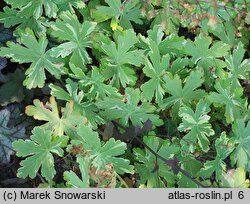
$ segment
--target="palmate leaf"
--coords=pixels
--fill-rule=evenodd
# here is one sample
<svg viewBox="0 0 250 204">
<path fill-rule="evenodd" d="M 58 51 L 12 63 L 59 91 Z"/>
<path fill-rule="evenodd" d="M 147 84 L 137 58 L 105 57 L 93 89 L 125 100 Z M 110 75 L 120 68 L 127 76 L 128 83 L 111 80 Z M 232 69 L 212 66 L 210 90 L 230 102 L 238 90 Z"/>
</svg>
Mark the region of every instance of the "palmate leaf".
<svg viewBox="0 0 250 204">
<path fill-rule="evenodd" d="M 171 172 L 171 168 L 167 165 L 161 160 L 157 160 L 155 156 L 147 149 L 145 151 L 139 148 L 135 148 L 134 151 L 135 158 L 137 162 L 136 164 L 135 162 L 135 169 L 137 173 L 139 173 L 140 178 L 139 181 L 141 185 L 144 184 L 149 188 L 161 187 L 165 187 L 165 185 L 161 178 L 164 178 L 168 184 L 168 187 L 174 187 L 170 185 L 173 185 L 175 177 L 173 173 Z M 179 150 L 178 146 L 171 145 L 169 141 L 167 140 L 163 140 L 157 137 L 150 136 L 148 137 L 144 137 L 143 141 L 147 145 L 153 150 L 166 159 L 172 159 L 174 156 Z"/>
<path fill-rule="evenodd" d="M 210 46 L 212 42 L 212 38 L 208 36 L 198 35 L 200 36 L 196 37 L 194 42 L 188 41 L 186 42 L 185 47 L 186 50 L 188 54 L 192 56 L 192 60 L 196 65 L 200 60 L 200 63 L 205 64 L 207 59 L 214 60 L 217 58 L 226 56 L 227 55 L 230 48 L 230 45 L 226 44 L 221 41 L 217 42 L 210 47 Z"/>
<path fill-rule="evenodd" d="M 95 129 L 96 129 L 98 124 L 102 124 L 105 122 L 103 118 L 97 113 L 99 111 L 97 107 L 94 102 L 88 101 L 83 101 L 84 95 L 83 91 L 79 90 L 79 84 L 67 78 L 66 83 L 66 91 L 62 88 L 53 84 L 48 85 L 51 89 L 51 94 L 58 99 L 61 100 L 69 102 L 72 101 L 74 102 L 74 109 L 78 112 L 82 114 L 87 120 L 86 122 L 91 124 L 90 125 Z"/>
<path fill-rule="evenodd" d="M 51 181 L 56 173 L 54 165 L 54 159 L 52 153 L 56 154 L 62 157 L 63 155 L 63 151 L 60 147 L 60 144 L 64 141 L 65 137 L 58 137 L 52 140 L 51 136 L 52 132 L 43 128 L 37 127 L 33 129 L 32 134 L 30 140 L 18 140 L 13 143 L 13 147 L 16 152 L 18 157 L 27 157 L 26 159 L 20 162 L 21 167 L 18 170 L 17 176 L 21 178 L 25 178 L 29 176 L 30 178 L 34 178 L 41 167 L 41 174 L 47 181 Z"/>
<path fill-rule="evenodd" d="M 66 91 L 62 88 L 59 86 L 52 84 L 49 85 L 49 86 L 51 90 L 51 95 L 55 96 L 57 99 L 62 100 L 69 102 L 72 101 L 77 104 L 80 104 L 82 101 L 84 97 L 84 95 L 83 91 L 80 91 L 78 87 L 78 83 L 71 80 L 72 79 L 68 79 L 66 80 L 66 84 L 65 86 L 67 91 Z"/>
<path fill-rule="evenodd" d="M 72 5 L 73 6 L 77 8 L 81 8 L 85 5 L 84 4 L 81 0 L 46 0 L 25 0 L 21 1 L 17 0 L 4 0 L 7 2 L 6 3 L 10 4 L 12 8 L 19 9 L 18 15 L 22 17 L 31 18 L 29 17 L 34 17 L 35 19 L 39 19 L 43 14 L 48 17 L 51 18 L 56 18 L 58 13 L 62 8 L 62 6 L 66 8 L 63 8 L 69 10 L 73 11 Z"/>
<path fill-rule="evenodd" d="M 212 45 L 212 38 L 201 34 L 197 37 L 196 37 L 194 42 L 190 41 L 187 41 L 184 47 L 185 47 L 186 53 L 191 56 L 192 56 L 191 60 L 196 64 L 204 69 L 204 75 L 206 79 L 204 83 L 208 86 L 211 86 L 212 81 L 214 76 L 222 77 L 223 75 L 223 69 L 226 65 L 224 61 L 220 59 L 227 55 L 229 50 L 230 50 L 230 45 L 226 44 L 221 41 L 216 42 Z M 210 69 L 215 69 L 215 71 L 214 75 L 211 74 Z"/>
<path fill-rule="evenodd" d="M 80 23 L 76 15 L 71 13 L 68 11 L 64 12 L 60 15 L 60 19 L 57 19 L 55 23 L 51 25 L 53 30 L 51 35 L 57 38 L 62 41 L 67 41 L 54 48 L 52 48 L 51 55 L 55 57 L 60 57 L 58 56 L 65 57 L 71 55 L 70 59 L 70 63 L 71 63 L 78 67 L 83 68 L 86 63 L 90 63 L 91 59 L 88 54 L 86 50 L 87 47 L 90 47 L 91 43 L 89 36 L 95 29 L 96 23 L 94 22 L 90 22 L 86 21 L 82 23 Z"/>
<path fill-rule="evenodd" d="M 76 188 L 85 188 L 89 187 L 89 162 L 87 158 L 79 155 L 77 157 L 77 163 L 79 163 L 79 167 L 81 174 L 81 179 L 74 173 L 76 172 L 70 171 L 65 171 L 64 174 L 64 180 L 68 181 L 67 182 L 67 185 L 72 186 Z"/>
<path fill-rule="evenodd" d="M 132 66 L 140 66 L 143 62 L 143 57 L 144 50 L 132 49 L 137 41 L 138 40 L 136 34 L 133 30 L 127 30 L 122 33 L 124 34 L 119 35 L 116 43 L 112 42 L 109 44 L 102 44 L 102 48 L 104 52 L 107 56 L 107 65 L 103 69 L 104 75 L 106 79 L 112 78 L 111 84 L 117 87 L 120 87 L 120 83 L 125 88 L 127 84 L 132 85 L 135 83 L 136 79 L 134 70 L 129 67 Z"/>
<path fill-rule="evenodd" d="M 18 17 L 17 15 L 18 11 L 7 6 L 3 8 L 3 12 L 0 12 L 0 23 L 3 23 L 5 27 L 9 28 L 10 27 L 16 25 L 17 25 L 23 22 L 23 21 L 22 17 Z"/>
<path fill-rule="evenodd" d="M 100 99 L 104 99 L 106 97 L 110 97 L 115 98 L 120 97 L 122 96 L 118 93 L 118 89 L 109 85 L 104 83 L 105 78 L 104 77 L 100 72 L 98 68 L 97 67 L 93 67 L 91 71 L 90 76 L 86 76 L 82 77 L 83 79 L 79 81 L 79 84 L 82 86 L 87 88 L 87 98 L 91 100 L 91 101 Z"/>
<path fill-rule="evenodd" d="M 146 58 L 146 65 L 143 70 L 146 76 L 151 78 L 150 80 L 146 82 L 141 86 L 142 94 L 143 97 L 148 100 L 149 100 L 150 102 L 155 95 L 156 100 L 158 103 L 162 100 L 165 93 L 165 89 L 164 91 L 163 86 L 164 81 L 163 80 L 163 76 L 166 72 L 166 71 L 169 67 L 170 56 L 165 54 L 162 58 L 161 56 L 157 45 L 154 41 L 150 41 L 150 46 L 151 50 L 148 55 L 149 55 L 150 60 Z"/>
<path fill-rule="evenodd" d="M 237 166 L 242 168 L 248 171 L 250 170 L 250 166 L 249 162 L 250 158 L 250 151 L 249 147 L 250 143 L 250 121 L 248 121 L 245 125 L 245 121 L 243 119 L 239 119 L 237 120 L 236 120 L 232 127 L 233 133 L 233 139 L 236 145 L 236 147 L 232 155 L 231 156 L 231 160 L 233 164 L 237 164 Z"/>
<path fill-rule="evenodd" d="M 126 94 L 126 102 L 122 102 L 120 99 L 110 98 L 105 98 L 104 100 L 97 103 L 97 106 L 102 110 L 100 114 L 109 120 L 119 119 L 120 123 L 124 126 L 128 126 L 129 125 L 129 121 L 131 121 L 133 126 L 142 126 L 144 122 L 145 122 L 149 119 L 151 120 L 153 124 L 157 123 L 159 120 L 159 116 L 154 114 L 153 113 L 155 109 L 154 106 L 153 106 L 148 103 L 143 103 L 139 106 L 138 104 L 140 100 L 140 93 L 139 89 L 126 88 L 125 92 Z"/>
<path fill-rule="evenodd" d="M 111 27 L 115 30 L 118 25 L 116 24 L 119 22 L 121 26 L 127 29 L 132 28 L 132 26 L 131 22 L 133 22 L 137 24 L 142 24 L 141 16 L 140 5 L 138 5 L 139 1 L 140 0 L 127 1 L 123 1 L 123 3 L 119 0 L 105 0 L 105 2 L 109 5 L 107 6 L 101 6 L 97 7 L 97 10 L 93 12 L 93 16 L 97 22 L 101 22 L 106 20 L 108 19 L 112 19 L 111 23 Z"/>
<path fill-rule="evenodd" d="M 178 57 L 182 57 L 185 53 L 184 44 L 185 46 L 186 41 L 184 37 L 185 36 L 179 36 L 176 34 L 171 34 L 167 36 L 159 45 L 160 52 L 163 54 L 168 54 L 173 55 Z"/>
<path fill-rule="evenodd" d="M 164 55 L 169 54 L 170 56 L 174 56 L 181 57 L 185 54 L 184 47 L 186 41 L 184 37 L 184 36 L 179 37 L 179 36 L 175 34 L 171 34 L 167 36 L 164 39 L 164 34 L 162 26 L 158 25 L 155 25 L 151 30 L 147 31 L 147 37 L 143 37 L 145 36 L 139 34 L 140 38 L 142 44 L 139 45 L 145 50 L 150 50 L 149 46 L 150 42 L 150 41 L 154 41 L 158 46 L 158 48 L 160 52 L 160 54 Z"/>
<path fill-rule="evenodd" d="M 50 51 L 46 51 L 48 43 L 48 41 L 45 36 L 41 36 L 38 41 L 31 30 L 27 29 L 25 33 L 21 33 L 20 41 L 25 46 L 11 42 L 7 43 L 8 47 L 2 47 L 0 50 L 0 56 L 4 56 L 10 58 L 14 61 L 20 63 L 31 63 L 30 67 L 27 69 L 26 73 L 27 77 L 24 81 L 24 85 L 29 89 L 39 87 L 43 87 L 46 79 L 45 73 L 45 69 L 58 79 L 63 72 L 62 68 L 63 64 L 56 62 L 58 61 L 50 56 Z"/>
<path fill-rule="evenodd" d="M 24 2 L 24 9 L 19 10 L 20 8 L 19 6 L 15 7 L 16 3 L 21 3 L 23 2 L 13 1 L 12 7 L 7 7 L 9 6 L 4 7 L 3 12 L 0 12 L 0 23 L 4 23 L 4 26 L 9 28 L 18 25 L 15 30 L 20 29 L 24 29 L 28 27 L 29 28 L 33 30 L 35 34 L 39 35 L 38 36 L 47 34 L 46 33 L 46 29 L 49 25 L 48 21 L 45 17 L 41 16 L 44 10 L 46 14 L 47 14 L 46 11 L 52 12 L 54 16 L 61 12 L 62 11 L 69 11 L 69 10 L 73 13 L 74 13 L 74 9 L 73 7 L 77 8 L 81 8 L 85 5 L 84 4 L 81 0 L 52 0 L 51 2 L 58 7 L 53 13 L 52 9 L 49 7 L 45 7 L 44 5 L 45 10 L 44 8 L 40 6 L 42 2 L 41 0 L 39 6 L 39 0 L 33 1 L 29 0 L 28 2 L 32 2 L 31 3 L 27 5 Z M 34 6 L 38 5 L 37 10 L 33 10 Z M 47 2 L 43 1 L 45 5 L 49 1 L 47 0 Z M 27 12 L 30 8 L 31 12 Z M 52 15 L 47 15 L 45 15 L 49 17 Z M 34 2 L 35 2 L 36 5 L 34 5 Z M 8 1 L 11 2 L 11 0 Z"/>
<path fill-rule="evenodd" d="M 172 106 L 173 106 L 173 115 L 177 115 L 179 110 L 180 105 L 184 104 L 188 105 L 189 104 L 194 100 L 202 98 L 205 94 L 205 91 L 200 89 L 196 90 L 197 88 L 201 86 L 204 81 L 203 74 L 200 70 L 195 70 L 197 71 L 192 71 L 185 81 L 185 85 L 183 87 L 182 85 L 182 81 L 179 76 L 180 75 L 176 75 L 173 77 L 167 74 L 164 78 L 165 83 L 164 84 L 164 88 L 171 96 L 168 97 L 164 99 L 163 100 L 162 108 L 166 109 Z"/>
<path fill-rule="evenodd" d="M 46 19 L 42 17 L 38 19 L 35 19 L 33 16 L 29 17 L 21 16 L 19 15 L 19 11 L 16 9 L 10 8 L 6 6 L 5 8 L 4 6 L 3 12 L 0 12 L 0 23 L 3 23 L 5 27 L 9 28 L 17 25 L 16 30 L 20 29 L 24 30 L 27 28 L 29 28 L 33 30 L 35 34 L 39 36 L 41 35 L 45 35 L 46 33 L 46 27 L 47 23 L 48 23 Z"/>
<path fill-rule="evenodd" d="M 228 139 L 225 132 L 222 132 L 222 133 L 219 139 L 218 137 L 215 142 L 215 146 L 217 154 L 214 160 L 210 161 L 206 161 L 203 168 L 200 170 L 199 175 L 202 176 L 209 177 L 211 176 L 214 171 L 215 173 L 217 182 L 218 181 L 219 181 L 222 174 L 225 173 L 226 169 L 226 164 L 224 161 L 231 153 L 232 152 L 234 148 L 229 142 L 229 137 Z"/>
<path fill-rule="evenodd" d="M 240 41 L 238 45 L 234 50 L 232 54 L 225 57 L 225 61 L 227 65 L 227 69 L 230 71 L 229 76 L 229 77 L 231 81 L 231 85 L 232 89 L 241 88 L 241 83 L 240 85 L 239 79 L 247 79 L 249 78 L 250 64 L 250 60 L 248 59 L 243 60 L 245 52 L 243 45 Z"/>
<path fill-rule="evenodd" d="M 73 130 L 74 131 L 77 125 L 84 123 L 84 117 L 83 117 L 76 112 L 74 111 L 73 107 L 74 105 L 72 101 L 71 102 L 66 104 L 66 106 L 62 111 L 62 117 L 60 117 L 58 109 L 57 104 L 54 97 L 52 96 L 49 103 L 44 104 L 37 99 L 34 100 L 34 106 L 32 105 L 27 106 L 25 111 L 28 116 L 33 116 L 35 119 L 48 122 L 41 126 L 48 130 L 52 131 L 54 135 L 61 136 L 65 133 L 67 133 Z"/>
<path fill-rule="evenodd" d="M 191 107 L 185 106 L 180 108 L 179 115 L 182 119 L 182 123 L 179 125 L 178 130 L 182 132 L 185 131 L 189 131 L 183 138 L 182 142 L 181 140 L 181 145 L 182 143 L 184 149 L 186 149 L 191 152 L 194 152 L 196 142 L 198 141 L 199 146 L 201 147 L 203 151 L 207 152 L 209 149 L 209 144 L 210 142 L 207 137 L 214 135 L 214 130 L 213 130 L 211 125 L 209 122 L 210 116 L 207 115 L 210 111 L 209 105 L 203 100 L 200 100 L 196 107 L 195 112 L 190 108 Z"/>
<path fill-rule="evenodd" d="M 232 123 L 236 118 L 243 117 L 245 108 L 244 109 L 245 100 L 241 98 L 242 94 L 243 94 L 241 88 L 235 89 L 233 89 L 230 83 L 230 80 L 220 80 L 215 82 L 214 88 L 215 88 L 217 92 L 211 92 L 207 98 L 210 101 L 216 106 L 219 107 L 225 106 L 225 115 L 227 123 Z"/>
<path fill-rule="evenodd" d="M 10 115 L 11 114 L 9 110 L 5 109 L 4 109 L 0 111 L 0 159 L 2 164 L 5 164 L 9 162 L 10 160 L 10 155 L 12 155 L 14 153 L 12 149 L 12 142 L 13 142 L 18 139 L 24 138 L 25 136 L 25 127 L 21 126 L 13 127 L 9 127 Z"/>
<path fill-rule="evenodd" d="M 105 166 L 108 165 L 112 165 L 114 170 L 119 174 L 129 173 L 133 173 L 133 166 L 129 165 L 129 160 L 122 158 L 118 157 L 125 153 L 126 148 L 126 143 L 120 141 L 113 138 L 112 138 L 105 143 L 102 143 L 99 138 L 98 133 L 94 131 L 89 127 L 84 125 L 80 125 L 78 128 L 77 132 L 78 136 L 78 139 L 74 140 L 72 140 L 72 144 L 68 146 L 68 150 L 72 149 L 72 146 L 82 144 L 83 148 L 87 155 L 91 160 L 92 165 L 98 170 L 105 170 Z"/>
<path fill-rule="evenodd" d="M 15 8 L 20 9 L 19 14 L 21 16 L 26 17 L 30 17 L 32 16 L 37 19 L 43 15 L 43 11 L 44 12 L 46 16 L 55 18 L 58 10 L 57 6 L 54 2 L 53 0 L 35 0 L 37 1 L 29 0 L 25 0 L 21 1 L 17 0 L 6 0 L 6 3 L 10 4 L 13 7 L 11 8 Z"/>
</svg>

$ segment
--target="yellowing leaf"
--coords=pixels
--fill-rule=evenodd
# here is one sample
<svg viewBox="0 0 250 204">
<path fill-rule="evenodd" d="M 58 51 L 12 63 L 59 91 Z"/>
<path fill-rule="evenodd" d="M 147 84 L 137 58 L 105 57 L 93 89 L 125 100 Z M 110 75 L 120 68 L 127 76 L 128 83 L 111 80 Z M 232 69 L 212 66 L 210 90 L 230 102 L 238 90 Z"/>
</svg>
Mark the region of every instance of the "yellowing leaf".
<svg viewBox="0 0 250 204">
<path fill-rule="evenodd" d="M 62 136 L 65 132 L 67 133 L 71 131 L 71 130 L 75 130 L 76 126 L 84 123 L 84 118 L 78 114 L 74 112 L 73 106 L 73 102 L 67 103 L 65 108 L 63 109 L 62 113 L 62 117 L 60 117 L 58 109 L 57 104 L 54 97 L 50 97 L 50 102 L 45 104 L 45 105 L 37 99 L 34 100 L 34 106 L 32 105 L 27 106 L 25 111 L 27 115 L 32 116 L 36 119 L 39 120 L 48 122 L 41 126 L 43 127 L 47 130 L 52 130 L 54 135 Z"/>
</svg>

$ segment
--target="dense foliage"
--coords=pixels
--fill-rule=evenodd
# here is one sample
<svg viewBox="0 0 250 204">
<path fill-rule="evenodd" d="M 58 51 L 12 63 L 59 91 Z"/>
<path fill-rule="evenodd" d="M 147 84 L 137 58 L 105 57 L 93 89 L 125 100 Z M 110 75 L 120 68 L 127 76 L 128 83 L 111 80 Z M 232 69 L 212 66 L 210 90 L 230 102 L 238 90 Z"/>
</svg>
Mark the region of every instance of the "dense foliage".
<svg viewBox="0 0 250 204">
<path fill-rule="evenodd" d="M 250 167 L 250 111 L 249 107 L 250 77 L 250 2 L 246 0 L 122 0 L 93 0 L 89 1 L 73 0 L 5 0 L 0 16 L 0 157 L 1 165 L 5 171 L 12 169 L 11 177 L 17 177 L 20 184 L 30 179 L 29 187 L 181 187 L 248 187 Z M 5 179 L 1 176 L 2 186 L 7 186 Z"/>
</svg>

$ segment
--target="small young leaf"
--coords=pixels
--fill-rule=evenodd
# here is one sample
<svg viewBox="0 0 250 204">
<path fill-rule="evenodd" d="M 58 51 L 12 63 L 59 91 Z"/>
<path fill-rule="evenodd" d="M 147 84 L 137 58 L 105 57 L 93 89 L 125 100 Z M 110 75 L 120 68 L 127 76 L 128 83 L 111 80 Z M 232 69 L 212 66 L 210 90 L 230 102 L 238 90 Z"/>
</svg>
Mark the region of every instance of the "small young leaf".
<svg viewBox="0 0 250 204">
<path fill-rule="evenodd" d="M 68 102 L 73 101 L 74 103 L 74 110 L 82 114 L 87 120 L 86 122 L 89 122 L 94 129 L 96 129 L 98 124 L 102 124 L 104 123 L 104 119 L 97 113 L 98 109 L 94 102 L 89 101 L 83 102 L 84 95 L 83 91 L 79 91 L 79 84 L 67 78 L 66 83 L 66 87 L 67 91 L 66 91 L 60 87 L 53 84 L 48 85 L 51 89 L 51 94 L 57 98 L 57 99 L 66 101 Z"/>
<path fill-rule="evenodd" d="M 88 87 L 88 91 L 87 95 L 88 99 L 92 101 L 94 100 L 103 99 L 106 97 L 110 97 L 115 98 L 119 97 L 120 98 L 121 96 L 116 88 L 111 86 L 104 83 L 105 78 L 103 76 L 100 72 L 98 68 L 97 69 L 96 67 L 91 70 L 91 74 L 88 78 L 88 76 L 84 76 L 82 80 L 79 81 L 79 84 L 85 87 Z"/>
<path fill-rule="evenodd" d="M 93 12 L 93 16 L 96 20 L 97 22 L 101 22 L 112 18 L 111 22 L 115 22 L 119 21 L 121 26 L 127 29 L 132 28 L 132 26 L 131 22 L 137 23 L 138 24 L 142 24 L 141 16 L 140 5 L 138 5 L 139 1 L 140 0 L 127 1 L 123 1 L 123 3 L 119 0 L 105 0 L 105 2 L 109 5 L 107 6 L 103 6 L 97 7 L 97 10 Z M 116 31 L 116 26 L 112 28 Z"/>
</svg>

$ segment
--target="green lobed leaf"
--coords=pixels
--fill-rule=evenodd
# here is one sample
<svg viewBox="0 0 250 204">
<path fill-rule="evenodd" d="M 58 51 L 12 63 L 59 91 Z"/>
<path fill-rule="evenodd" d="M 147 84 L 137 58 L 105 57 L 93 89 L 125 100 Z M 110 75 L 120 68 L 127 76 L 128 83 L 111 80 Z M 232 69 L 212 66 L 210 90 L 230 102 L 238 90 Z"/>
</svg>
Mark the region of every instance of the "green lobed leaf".
<svg viewBox="0 0 250 204">
<path fill-rule="evenodd" d="M 231 85 L 229 80 L 217 80 L 214 86 L 217 92 L 211 92 L 207 97 L 210 102 L 214 103 L 215 106 L 225 106 L 225 115 L 227 123 L 232 123 L 236 118 L 243 117 L 243 113 L 245 108 L 245 99 L 242 99 L 241 97 L 243 93 L 241 88 L 233 89 Z"/>
<path fill-rule="evenodd" d="M 250 64 L 250 60 L 248 59 L 243 60 L 245 52 L 243 44 L 240 42 L 239 42 L 237 47 L 234 50 L 232 54 L 233 55 L 227 55 L 225 58 L 225 63 L 227 64 L 227 68 L 229 71 L 229 78 L 231 81 L 231 87 L 232 89 L 241 88 L 241 85 L 239 79 L 249 79 Z"/>
<path fill-rule="evenodd" d="M 51 136 L 52 132 L 50 130 L 46 130 L 43 128 L 37 127 L 33 129 L 31 138 L 28 140 L 20 140 L 13 142 L 13 147 L 16 152 L 18 157 L 26 157 L 26 159 L 20 162 L 21 167 L 18 170 L 17 176 L 21 178 L 27 178 L 25 177 L 35 178 L 40 168 L 41 170 L 41 174 L 47 181 L 51 181 L 56 173 L 54 165 L 54 159 L 52 153 L 56 154 L 61 157 L 63 156 L 63 151 L 60 147 L 60 144 L 64 141 L 65 137 L 58 137 L 52 140 Z"/>
<path fill-rule="evenodd" d="M 7 6 L 3 8 L 3 12 L 0 12 L 0 23 L 3 23 L 5 27 L 7 27 L 8 28 L 16 26 L 15 27 L 17 33 L 20 28 L 20 30 L 24 30 L 27 28 L 32 29 L 34 33 L 38 36 L 44 35 L 46 34 L 46 30 L 48 26 L 48 21 L 45 17 L 41 17 L 38 19 L 37 19 L 32 16 L 28 17 L 20 15 L 19 11 L 16 9 L 15 9 Z"/>
<path fill-rule="evenodd" d="M 245 125 L 244 119 L 237 119 L 233 125 L 232 128 L 233 134 L 233 138 L 235 142 L 236 146 L 236 147 L 232 155 L 231 156 L 231 160 L 233 164 L 237 164 L 237 166 L 242 168 L 246 170 L 247 172 L 250 168 L 249 162 L 250 156 L 250 152 L 249 148 L 250 140 L 250 124 L 249 120 Z"/>
<path fill-rule="evenodd" d="M 129 165 L 129 160 L 125 159 L 121 157 L 117 157 L 125 153 L 126 148 L 126 143 L 124 143 L 120 141 L 113 138 L 109 139 L 106 143 L 101 143 L 97 132 L 93 131 L 90 127 L 84 125 L 80 125 L 78 128 L 77 133 L 79 137 L 75 140 L 72 140 L 72 144 L 82 144 L 88 156 L 91 160 L 92 165 L 98 169 L 96 170 L 105 170 L 105 166 L 108 165 L 112 165 L 115 171 L 119 174 L 129 173 L 133 173 L 133 166 Z M 72 149 L 72 145 L 68 145 L 68 149 Z"/>
<path fill-rule="evenodd" d="M 141 97 L 141 93 L 140 93 L 139 89 L 126 88 L 125 91 L 126 95 L 125 96 L 125 102 L 123 102 L 119 99 L 111 98 L 106 98 L 102 101 L 98 101 L 97 105 L 101 110 L 101 115 L 108 119 L 109 120 L 119 119 L 120 123 L 125 126 L 129 126 L 129 121 L 131 121 L 133 126 L 142 126 L 144 122 L 148 120 L 149 118 L 153 123 L 158 123 L 159 119 L 159 116 L 154 114 L 155 107 L 150 104 L 146 102 L 141 105 L 138 105 L 139 102 Z"/>
<path fill-rule="evenodd" d="M 57 104 L 53 95 L 50 99 L 49 103 L 44 104 L 37 99 L 34 100 L 34 106 L 32 105 L 27 106 L 25 111 L 28 116 L 33 116 L 36 120 L 46 121 L 45 125 L 40 126 L 48 130 L 52 131 L 54 135 L 61 136 L 65 133 L 67 133 L 73 130 L 74 131 L 77 125 L 84 123 L 84 117 L 83 117 L 76 112 L 75 112 L 73 108 L 74 106 L 73 102 L 67 103 L 65 108 L 64 108 L 62 112 L 62 116 L 60 117 L 58 109 Z"/>
<path fill-rule="evenodd" d="M 12 8 L 20 9 L 18 13 L 19 16 L 28 18 L 33 17 L 36 19 L 40 18 L 43 14 L 50 18 L 56 18 L 57 16 L 58 9 L 58 5 L 62 4 L 62 3 L 66 4 L 72 2 L 72 0 L 64 0 L 63 2 L 59 0 L 34 0 L 36 1 L 30 0 L 25 0 L 21 1 L 17 0 L 5 0 L 6 2 L 12 6 Z"/>
<path fill-rule="evenodd" d="M 122 96 L 118 93 L 118 89 L 115 88 L 108 84 L 105 84 L 104 80 L 105 80 L 104 76 L 102 75 L 97 67 L 93 67 L 93 68 L 91 71 L 90 76 L 84 76 L 82 80 L 79 81 L 79 84 L 84 87 L 87 87 L 88 92 L 87 93 L 87 98 L 92 101 L 95 100 L 103 99 L 106 97 L 119 98 Z"/>
<path fill-rule="evenodd" d="M 83 101 L 84 95 L 83 91 L 79 90 L 79 84 L 67 78 L 66 83 L 66 87 L 67 91 L 66 91 L 62 88 L 58 86 L 51 84 L 49 86 L 51 89 L 51 94 L 57 98 L 57 99 L 62 100 L 69 102 L 72 101 L 74 102 L 74 110 L 80 113 L 87 119 L 86 123 L 90 123 L 91 126 L 95 129 L 96 129 L 98 124 L 102 124 L 104 123 L 104 119 L 97 113 L 99 109 L 97 107 L 94 102 L 88 101 Z"/>
<path fill-rule="evenodd" d="M 32 31 L 28 29 L 25 33 L 21 33 L 20 41 L 25 46 L 15 43 L 11 42 L 7 43 L 8 47 L 2 47 L 0 50 L 0 56 L 4 56 L 12 59 L 12 60 L 21 64 L 24 63 L 31 63 L 30 67 L 27 69 L 26 74 L 27 76 L 23 83 L 28 89 L 39 87 L 43 87 L 45 82 L 46 77 L 45 74 L 45 70 L 46 70 L 58 79 L 63 72 L 62 68 L 63 64 L 58 62 L 50 56 L 50 51 L 47 50 L 48 41 L 45 36 L 42 36 L 37 40 Z"/>
<path fill-rule="evenodd" d="M 90 47 L 91 44 L 90 35 L 94 30 L 96 26 L 96 22 L 91 22 L 85 21 L 82 23 L 80 23 L 76 15 L 71 13 L 68 11 L 62 13 L 56 21 L 56 22 L 51 25 L 52 29 L 51 35 L 57 38 L 62 41 L 66 41 L 56 47 L 52 48 L 51 53 L 52 56 L 57 57 L 61 56 L 63 58 L 70 55 L 70 62 L 76 66 L 82 68 L 87 63 L 91 63 L 91 59 L 88 54 L 86 50 L 87 47 Z"/>
<path fill-rule="evenodd" d="M 195 70 L 197 71 L 192 71 L 185 81 L 185 85 L 183 87 L 182 82 L 178 74 L 173 77 L 170 75 L 166 75 L 164 78 L 165 83 L 164 84 L 164 88 L 171 96 L 168 97 L 164 99 L 163 100 L 162 108 L 166 109 L 172 106 L 173 106 L 173 115 L 179 114 L 178 113 L 179 109 L 181 105 L 185 104 L 186 105 L 190 104 L 193 100 L 196 100 L 201 98 L 205 95 L 205 91 L 200 89 L 196 90 L 197 88 L 201 86 L 204 81 L 203 74 L 203 72 L 199 70 Z"/>
<path fill-rule="evenodd" d="M 181 142 L 184 148 L 191 152 L 195 152 L 194 151 L 197 140 L 199 145 L 205 153 L 206 152 L 211 148 L 209 146 L 210 142 L 208 138 L 209 136 L 214 135 L 214 130 L 213 130 L 211 125 L 209 122 L 210 116 L 207 115 L 210 111 L 209 105 L 203 100 L 200 100 L 196 107 L 195 112 L 190 108 L 191 107 L 185 106 L 180 108 L 179 115 L 182 119 L 182 123 L 179 125 L 178 130 L 182 132 L 187 131 L 189 132 L 184 136 L 182 141 Z"/>
<path fill-rule="evenodd" d="M 163 86 L 164 81 L 163 80 L 163 76 L 166 72 L 166 71 L 169 67 L 169 63 L 170 59 L 169 55 L 165 55 L 161 57 L 157 44 L 153 41 L 150 41 L 150 46 L 151 50 L 148 55 L 149 55 L 149 60 L 147 57 L 146 60 L 146 65 L 143 69 L 144 72 L 146 76 L 151 78 L 150 80 L 146 82 L 141 86 L 142 94 L 143 97 L 148 100 L 151 101 L 154 96 L 155 98 L 158 103 L 162 100 L 165 93 L 165 89 L 164 91 Z"/>
<path fill-rule="evenodd" d="M 236 30 L 232 22 L 228 21 L 224 22 L 226 23 L 218 23 L 218 24 L 211 32 L 215 35 L 223 42 L 229 45 L 233 46 L 238 43 L 236 42 L 238 41 L 236 37 Z"/>
<path fill-rule="evenodd" d="M 209 177 L 211 176 L 214 171 L 215 173 L 217 182 L 218 181 L 219 181 L 222 174 L 225 173 L 227 164 L 224 161 L 231 153 L 233 151 L 234 147 L 229 142 L 229 137 L 228 139 L 225 132 L 222 132 L 220 138 L 217 138 L 215 141 L 215 146 L 217 154 L 216 155 L 215 159 L 210 161 L 206 161 L 203 168 L 200 170 L 199 175 L 202 176 Z"/>
<path fill-rule="evenodd" d="M 140 66 L 143 62 L 143 55 L 144 51 L 133 48 L 138 40 L 135 32 L 132 29 L 124 31 L 121 35 L 119 35 L 116 43 L 112 41 L 110 44 L 102 44 L 102 48 L 104 52 L 107 56 L 106 61 L 106 66 L 103 67 L 103 73 L 106 79 L 112 78 L 111 84 L 114 84 L 115 87 L 120 87 L 120 83 L 124 88 L 128 85 L 133 85 L 136 80 L 135 73 L 134 69 L 131 69 L 131 66 Z"/>
<path fill-rule="evenodd" d="M 226 56 L 227 55 L 230 48 L 230 46 L 220 41 L 219 41 L 215 43 L 210 47 L 210 46 L 212 42 L 212 38 L 208 36 L 205 36 L 201 34 L 197 37 L 196 37 L 194 42 L 189 41 L 185 44 L 185 48 L 188 54 L 192 56 L 192 60 L 196 65 L 198 62 L 199 61 L 204 61 L 207 59 L 212 59 Z"/>
</svg>

